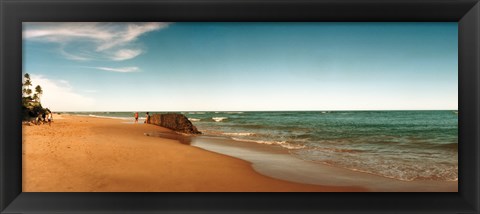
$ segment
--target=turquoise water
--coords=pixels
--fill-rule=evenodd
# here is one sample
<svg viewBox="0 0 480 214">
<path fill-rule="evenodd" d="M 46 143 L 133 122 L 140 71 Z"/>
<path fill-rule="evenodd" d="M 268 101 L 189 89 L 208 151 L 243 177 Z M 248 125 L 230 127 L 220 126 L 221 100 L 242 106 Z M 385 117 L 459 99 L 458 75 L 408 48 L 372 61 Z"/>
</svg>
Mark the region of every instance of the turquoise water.
<svg viewBox="0 0 480 214">
<path fill-rule="evenodd" d="M 234 140 L 255 143 L 267 144 L 284 147 L 294 156 L 304 160 L 322 163 L 396 179 L 407 181 L 416 180 L 444 180 L 451 181 L 458 180 L 458 117 L 455 111 L 317 111 L 315 112 L 180 112 L 187 116 L 198 129 L 207 135 L 223 136 Z M 133 112 L 85 112 L 81 114 L 111 117 L 121 117 L 127 120 L 133 120 Z"/>
</svg>

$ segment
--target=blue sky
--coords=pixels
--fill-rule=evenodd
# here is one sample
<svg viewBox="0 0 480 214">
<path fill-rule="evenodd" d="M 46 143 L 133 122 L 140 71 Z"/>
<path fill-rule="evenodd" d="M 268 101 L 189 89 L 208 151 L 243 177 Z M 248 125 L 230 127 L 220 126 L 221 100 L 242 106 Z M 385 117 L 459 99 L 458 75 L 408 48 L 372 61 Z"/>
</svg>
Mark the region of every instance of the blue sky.
<svg viewBox="0 0 480 214">
<path fill-rule="evenodd" d="M 458 109 L 458 70 L 457 23 L 446 23 L 23 23 L 23 71 L 31 74 L 34 85 L 40 84 L 44 89 L 42 104 L 56 111 L 237 111 L 260 110 L 399 110 L 430 109 Z"/>
</svg>

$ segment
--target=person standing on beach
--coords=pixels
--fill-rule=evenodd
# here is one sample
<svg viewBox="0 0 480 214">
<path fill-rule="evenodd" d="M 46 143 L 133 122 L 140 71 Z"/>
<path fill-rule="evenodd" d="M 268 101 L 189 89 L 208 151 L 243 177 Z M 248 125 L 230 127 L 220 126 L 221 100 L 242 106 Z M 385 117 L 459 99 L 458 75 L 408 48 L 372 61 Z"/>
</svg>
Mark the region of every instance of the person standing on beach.
<svg viewBox="0 0 480 214">
<path fill-rule="evenodd" d="M 134 116 L 135 118 L 135 123 L 138 123 L 138 119 L 139 115 L 138 112 L 135 112 Z"/>
<path fill-rule="evenodd" d="M 149 123 L 150 116 L 148 111 L 147 113 L 146 111 L 146 118 L 144 122 L 145 123 Z"/>
</svg>

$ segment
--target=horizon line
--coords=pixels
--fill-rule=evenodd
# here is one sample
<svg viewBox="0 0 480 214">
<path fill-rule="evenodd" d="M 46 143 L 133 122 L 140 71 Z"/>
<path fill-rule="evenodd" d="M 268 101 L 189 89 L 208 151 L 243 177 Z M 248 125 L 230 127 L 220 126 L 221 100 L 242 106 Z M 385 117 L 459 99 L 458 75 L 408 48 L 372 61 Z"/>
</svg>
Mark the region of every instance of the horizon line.
<svg viewBox="0 0 480 214">
<path fill-rule="evenodd" d="M 82 113 L 83 112 L 310 112 L 341 111 L 460 111 L 457 109 L 403 109 L 383 110 L 373 109 L 371 110 L 184 110 L 180 111 L 176 110 L 175 111 L 165 110 L 153 110 L 149 111 L 141 110 L 132 110 L 110 111 L 99 110 L 95 111 L 85 110 L 79 111 L 55 111 L 58 112 L 74 113 L 78 112 Z"/>
</svg>

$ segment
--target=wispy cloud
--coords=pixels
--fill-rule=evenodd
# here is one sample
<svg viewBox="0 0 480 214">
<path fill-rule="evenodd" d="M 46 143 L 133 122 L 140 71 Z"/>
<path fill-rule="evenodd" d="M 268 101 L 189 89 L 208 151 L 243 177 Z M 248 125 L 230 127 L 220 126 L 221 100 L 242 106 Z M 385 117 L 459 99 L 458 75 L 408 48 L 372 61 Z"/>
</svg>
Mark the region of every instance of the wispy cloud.
<svg viewBox="0 0 480 214">
<path fill-rule="evenodd" d="M 120 61 L 133 58 L 141 54 L 142 52 L 142 50 L 138 49 L 123 49 L 116 51 L 110 58 L 115 61 Z"/>
<path fill-rule="evenodd" d="M 32 41 L 58 43 L 60 48 L 60 53 L 68 59 L 82 61 L 95 59 L 121 61 L 131 59 L 136 57 L 145 52 L 137 42 L 139 37 L 147 33 L 168 27 L 169 23 L 107 23 L 85 22 L 70 22 L 68 23 L 24 23 L 23 38 Z"/>
<path fill-rule="evenodd" d="M 132 72 L 138 72 L 141 70 L 137 67 L 120 67 L 116 68 L 108 67 L 90 67 L 92 68 L 100 70 L 108 71 L 113 72 L 127 73 Z"/>
</svg>

